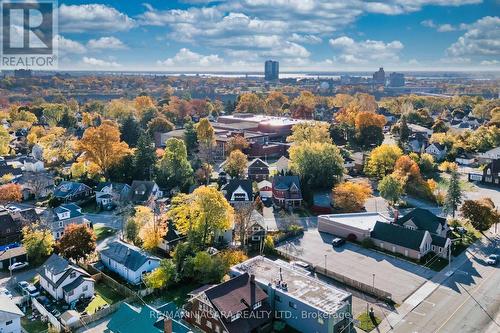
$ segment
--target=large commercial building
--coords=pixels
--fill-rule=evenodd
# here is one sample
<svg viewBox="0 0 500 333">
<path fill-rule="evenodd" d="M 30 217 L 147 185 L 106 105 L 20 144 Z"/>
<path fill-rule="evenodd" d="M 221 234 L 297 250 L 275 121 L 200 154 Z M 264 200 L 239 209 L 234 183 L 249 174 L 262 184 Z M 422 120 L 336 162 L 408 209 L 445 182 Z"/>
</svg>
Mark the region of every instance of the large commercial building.
<svg viewBox="0 0 500 333">
<path fill-rule="evenodd" d="M 389 79 L 389 86 L 392 87 L 403 87 L 405 84 L 405 75 L 402 73 L 398 73 L 394 72 L 390 74 Z"/>
<path fill-rule="evenodd" d="M 381 66 L 378 71 L 373 73 L 373 82 L 376 84 L 380 84 L 385 85 L 386 80 L 385 73 L 384 69 Z"/>
<path fill-rule="evenodd" d="M 265 80 L 268 81 L 274 81 L 279 80 L 279 61 L 267 60 L 265 63 Z"/>
<path fill-rule="evenodd" d="M 318 333 L 328 333 L 349 332 L 347 328 L 351 321 L 352 311 L 352 295 L 323 282 L 311 276 L 287 263 L 280 261 L 273 261 L 262 256 L 258 256 L 232 267 L 230 273 L 232 277 L 247 274 L 254 277 L 256 283 L 267 295 L 267 303 L 277 318 L 284 321 L 293 328 L 301 332 Z"/>
</svg>

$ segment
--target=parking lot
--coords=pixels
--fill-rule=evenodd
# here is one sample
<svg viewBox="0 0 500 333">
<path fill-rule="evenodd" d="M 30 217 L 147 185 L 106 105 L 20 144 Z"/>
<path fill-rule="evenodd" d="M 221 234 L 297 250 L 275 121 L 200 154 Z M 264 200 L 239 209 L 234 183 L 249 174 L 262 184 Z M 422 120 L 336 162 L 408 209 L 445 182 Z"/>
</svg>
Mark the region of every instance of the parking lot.
<svg viewBox="0 0 500 333">
<path fill-rule="evenodd" d="M 398 258 L 348 243 L 336 248 L 332 247 L 331 242 L 334 236 L 318 232 L 316 228 L 305 231 L 303 236 L 277 248 L 299 258 L 311 264 L 324 267 L 326 261 L 327 269 L 372 286 L 374 275 L 375 287 L 392 293 L 393 300 L 399 303 L 403 301 L 428 279 L 432 277 L 436 272 L 426 268 Z"/>
</svg>

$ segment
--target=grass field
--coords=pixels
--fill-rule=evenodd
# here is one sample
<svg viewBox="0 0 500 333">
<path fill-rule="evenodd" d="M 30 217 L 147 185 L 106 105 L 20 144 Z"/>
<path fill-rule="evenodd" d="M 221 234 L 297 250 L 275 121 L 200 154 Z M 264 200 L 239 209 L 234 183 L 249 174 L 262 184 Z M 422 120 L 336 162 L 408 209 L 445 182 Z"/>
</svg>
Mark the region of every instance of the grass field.
<svg viewBox="0 0 500 333">
<path fill-rule="evenodd" d="M 29 333 L 35 333 L 42 332 L 48 329 L 48 325 L 40 320 L 38 320 L 32 321 L 27 318 L 31 315 L 31 310 L 28 310 L 23 318 L 22 316 L 21 319 L 21 325 L 23 329 Z"/>
<path fill-rule="evenodd" d="M 358 316 L 357 320 L 359 321 L 359 324 L 357 324 L 357 327 L 367 332 L 369 332 L 376 328 L 375 327 L 379 325 L 381 321 L 379 318 L 375 317 L 375 323 L 371 320 L 370 316 L 366 313 L 363 313 Z"/>
<path fill-rule="evenodd" d="M 94 227 L 94 232 L 96 236 L 96 240 L 99 241 L 115 234 L 116 234 L 117 230 L 115 229 L 99 225 Z"/>
</svg>

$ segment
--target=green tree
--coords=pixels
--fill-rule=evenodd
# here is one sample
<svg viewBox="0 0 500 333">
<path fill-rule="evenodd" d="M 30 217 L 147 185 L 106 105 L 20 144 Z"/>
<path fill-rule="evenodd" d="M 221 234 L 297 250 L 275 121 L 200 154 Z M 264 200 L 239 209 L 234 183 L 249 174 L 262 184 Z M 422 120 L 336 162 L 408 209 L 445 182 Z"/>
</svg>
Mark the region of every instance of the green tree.
<svg viewBox="0 0 500 333">
<path fill-rule="evenodd" d="M 57 248 L 60 254 L 61 254 L 66 258 L 76 260 L 74 261 L 84 260 L 95 251 L 96 245 L 96 237 L 93 230 L 83 224 L 70 224 L 65 229 L 63 235 L 57 243 Z"/>
<path fill-rule="evenodd" d="M 448 214 L 452 214 L 453 218 L 455 218 L 455 213 L 458 207 L 462 200 L 462 191 L 460 187 L 460 181 L 458 172 L 456 170 L 452 170 L 448 188 L 447 193 L 445 199 L 445 204 L 444 206 L 445 210 Z"/>
<path fill-rule="evenodd" d="M 488 230 L 494 223 L 498 223 L 500 216 L 496 211 L 491 201 L 487 199 L 480 200 L 465 200 L 461 208 L 461 212 L 464 217 L 469 220 L 473 227 L 477 230 L 482 232 Z"/>
<path fill-rule="evenodd" d="M 365 173 L 372 177 L 382 178 L 386 175 L 393 171 L 396 162 L 399 157 L 403 155 L 403 153 L 401 149 L 395 145 L 390 145 L 384 144 L 372 150 L 370 154 L 367 162 L 365 168 Z"/>
<path fill-rule="evenodd" d="M 0 126 L 0 155 L 6 155 L 9 153 L 10 149 L 9 145 L 10 141 L 10 136 L 7 130 L 2 126 Z"/>
<path fill-rule="evenodd" d="M 336 145 L 329 143 L 309 143 L 305 142 L 300 144 L 294 145 L 290 148 L 290 167 L 293 172 L 299 175 L 306 184 L 314 188 L 330 188 L 341 179 L 344 171 L 344 162 L 339 149 Z"/>
<path fill-rule="evenodd" d="M 32 264 L 37 265 L 42 263 L 44 259 L 48 256 L 53 252 L 54 240 L 52 233 L 50 230 L 42 228 L 39 225 L 36 224 L 32 225 L 23 227 L 22 231 L 23 235 L 23 239 L 22 243 L 26 250 L 28 258 Z"/>
<path fill-rule="evenodd" d="M 330 136 L 328 123 L 324 122 L 314 121 L 313 122 L 301 123 L 297 124 L 292 127 L 292 133 L 287 139 L 288 142 L 300 143 L 305 142 L 314 143 L 312 142 L 325 143 L 332 143 Z"/>
<path fill-rule="evenodd" d="M 135 219 L 131 218 L 129 218 L 126 223 L 125 226 L 125 238 L 135 244 L 137 244 L 138 243 L 140 226 L 138 224 Z"/>
<path fill-rule="evenodd" d="M 186 146 L 187 152 L 190 156 L 191 155 L 193 154 L 196 148 L 198 143 L 197 134 L 194 124 L 191 120 L 190 120 L 185 123 L 184 128 L 185 130 L 184 135 L 184 139 Z"/>
<path fill-rule="evenodd" d="M 135 178 L 138 180 L 151 180 L 152 176 L 155 172 L 155 167 L 157 160 L 156 150 L 153 142 L 150 136 L 144 133 L 142 133 L 137 143 L 137 147 L 134 153 L 133 166 L 135 173 Z"/>
<path fill-rule="evenodd" d="M 397 179 L 391 175 L 387 175 L 379 182 L 378 186 L 378 190 L 383 198 L 389 201 L 394 205 L 398 202 L 403 192 L 403 184 Z"/>
<path fill-rule="evenodd" d="M 141 129 L 139 124 L 132 115 L 129 115 L 123 122 L 121 125 L 120 129 L 121 135 L 121 140 L 125 142 L 131 147 L 135 147 L 137 144 L 137 142 L 141 133 Z"/>
<path fill-rule="evenodd" d="M 193 170 L 188 160 L 186 148 L 184 141 L 174 138 L 170 138 L 166 143 L 165 152 L 160 162 L 158 180 L 160 184 L 168 188 L 178 187 L 183 190 L 187 189 L 193 182 Z"/>
<path fill-rule="evenodd" d="M 145 281 L 146 285 L 150 288 L 157 289 L 161 289 L 166 288 L 176 282 L 176 265 L 172 259 L 162 259 L 159 266 L 154 270 L 150 273 L 145 276 Z"/>
<path fill-rule="evenodd" d="M 399 137 L 401 142 L 407 142 L 410 134 L 410 130 L 407 123 L 406 116 L 404 115 L 402 115 L 400 120 L 399 127 Z"/>
</svg>

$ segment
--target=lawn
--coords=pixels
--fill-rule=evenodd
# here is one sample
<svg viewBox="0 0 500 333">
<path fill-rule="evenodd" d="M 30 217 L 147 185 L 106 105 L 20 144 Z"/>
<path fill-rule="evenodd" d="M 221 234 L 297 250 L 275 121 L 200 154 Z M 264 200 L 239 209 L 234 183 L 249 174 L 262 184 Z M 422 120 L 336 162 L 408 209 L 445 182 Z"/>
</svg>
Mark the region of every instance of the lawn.
<svg viewBox="0 0 500 333">
<path fill-rule="evenodd" d="M 375 327 L 379 325 L 381 321 L 379 318 L 375 317 L 375 321 L 376 325 L 371 319 L 370 317 L 367 313 L 363 313 L 359 315 L 357 319 L 359 322 L 356 326 L 361 329 L 367 332 L 369 332 L 376 328 Z"/>
<path fill-rule="evenodd" d="M 95 291 L 97 295 L 101 297 L 104 301 L 111 305 L 112 304 L 116 303 L 121 300 L 125 297 L 122 295 L 116 290 L 112 288 L 108 285 L 104 283 L 97 283 L 95 286 Z"/>
<path fill-rule="evenodd" d="M 182 307 L 187 301 L 189 297 L 188 293 L 202 286 L 201 284 L 191 283 L 183 283 L 183 284 L 171 286 L 166 291 L 162 291 L 160 295 L 154 293 L 145 297 L 144 301 L 149 304 L 154 303 L 158 305 L 167 303 L 172 302 L 178 307 Z"/>
<path fill-rule="evenodd" d="M 96 236 L 96 240 L 99 241 L 115 234 L 116 234 L 117 230 L 112 228 L 100 225 L 94 227 L 94 232 Z"/>
<path fill-rule="evenodd" d="M 21 325 L 23 329 L 29 333 L 36 333 L 46 331 L 48 328 L 48 324 L 43 322 L 39 320 L 32 321 L 27 318 L 31 315 L 31 310 L 28 310 L 25 315 L 25 316 L 21 317 Z"/>
<path fill-rule="evenodd" d="M 101 308 L 108 305 L 109 303 L 105 301 L 101 295 L 97 294 L 94 298 L 88 305 L 85 309 L 85 313 L 86 312 L 89 314 L 93 314 L 99 310 Z"/>
</svg>

